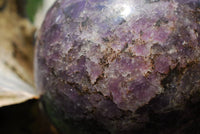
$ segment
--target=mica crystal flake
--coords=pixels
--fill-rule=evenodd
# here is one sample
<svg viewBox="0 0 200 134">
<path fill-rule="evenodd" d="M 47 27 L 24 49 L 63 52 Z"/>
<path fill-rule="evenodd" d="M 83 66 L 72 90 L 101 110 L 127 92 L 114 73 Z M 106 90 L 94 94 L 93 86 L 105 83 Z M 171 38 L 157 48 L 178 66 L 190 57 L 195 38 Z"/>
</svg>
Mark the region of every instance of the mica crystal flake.
<svg viewBox="0 0 200 134">
<path fill-rule="evenodd" d="M 157 122 L 150 118 L 153 116 L 163 115 L 163 121 L 167 121 L 168 117 L 172 119 L 178 117 L 182 118 L 186 111 L 188 102 L 193 104 L 200 100 L 200 12 L 200 0 L 57 0 L 53 6 L 48 12 L 45 20 L 38 34 L 35 61 L 35 71 L 37 88 L 43 92 L 43 104 L 55 124 L 63 133 L 80 130 L 83 133 L 103 133 L 121 134 L 132 133 L 144 129 L 149 124 Z M 177 114 L 171 115 L 172 111 Z"/>
</svg>

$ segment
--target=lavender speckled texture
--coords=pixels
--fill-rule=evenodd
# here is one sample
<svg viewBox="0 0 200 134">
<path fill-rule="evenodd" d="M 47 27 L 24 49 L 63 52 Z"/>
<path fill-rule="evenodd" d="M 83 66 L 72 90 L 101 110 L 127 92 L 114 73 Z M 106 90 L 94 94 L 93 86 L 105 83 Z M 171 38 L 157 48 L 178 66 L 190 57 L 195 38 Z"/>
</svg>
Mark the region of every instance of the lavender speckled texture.
<svg viewBox="0 0 200 134">
<path fill-rule="evenodd" d="M 47 14 L 46 18 L 40 31 L 39 31 L 36 49 L 35 66 L 37 88 L 41 90 L 44 94 L 44 103 L 47 107 L 55 110 L 54 116 L 59 113 L 59 116 L 52 120 L 63 125 L 58 126 L 64 131 L 68 131 L 67 125 L 69 120 L 76 123 L 84 121 L 86 125 L 95 128 L 94 132 L 100 131 L 114 133 L 130 133 L 139 128 L 144 128 L 145 123 L 150 122 L 149 113 L 166 113 L 170 111 L 183 110 L 187 102 L 191 100 L 192 96 L 200 92 L 200 0 L 72 0 L 58 0 Z M 104 130 L 98 130 L 99 127 Z M 198 99 L 200 95 L 196 95 Z"/>
</svg>

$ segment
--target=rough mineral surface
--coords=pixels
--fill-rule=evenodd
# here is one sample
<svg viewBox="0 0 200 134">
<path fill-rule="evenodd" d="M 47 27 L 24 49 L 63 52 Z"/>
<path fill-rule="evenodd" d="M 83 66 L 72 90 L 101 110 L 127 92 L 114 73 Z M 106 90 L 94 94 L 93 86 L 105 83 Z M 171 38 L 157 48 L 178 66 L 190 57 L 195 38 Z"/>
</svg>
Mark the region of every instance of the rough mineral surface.
<svg viewBox="0 0 200 134">
<path fill-rule="evenodd" d="M 200 102 L 200 5 L 200 0 L 58 0 L 49 11 L 39 33 L 36 49 L 36 79 L 37 87 L 44 93 L 43 98 L 44 105 L 57 127 L 66 133 L 78 127 L 83 133 L 88 131 L 92 133 L 105 133 L 122 134 L 131 133 L 141 130 L 150 126 L 159 127 L 155 124 L 160 124 L 159 128 L 168 130 L 169 124 L 175 122 L 181 124 L 180 120 L 187 121 L 188 117 L 195 119 L 195 116 L 188 116 L 188 109 L 192 114 L 193 108 L 187 108 Z"/>
</svg>

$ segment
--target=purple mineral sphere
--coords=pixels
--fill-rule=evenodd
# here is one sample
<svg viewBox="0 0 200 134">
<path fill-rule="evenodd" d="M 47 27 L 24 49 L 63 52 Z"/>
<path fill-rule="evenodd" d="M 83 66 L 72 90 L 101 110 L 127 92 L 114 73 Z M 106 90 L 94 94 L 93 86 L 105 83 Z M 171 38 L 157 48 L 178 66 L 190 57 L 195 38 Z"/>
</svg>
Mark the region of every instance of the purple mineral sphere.
<svg viewBox="0 0 200 134">
<path fill-rule="evenodd" d="M 166 134 L 174 132 L 181 133 L 185 132 L 184 126 L 191 127 L 187 122 L 193 121 L 199 117 L 196 113 L 200 107 L 200 0 L 57 0 L 48 12 L 41 28 L 38 34 L 35 59 L 35 72 L 37 88 L 42 92 L 42 100 L 44 107 L 55 125 L 62 133 L 66 134 L 70 133 L 103 134 L 124 134 L 143 133 L 148 134 L 151 132 L 155 134 L 165 130 Z"/>
</svg>

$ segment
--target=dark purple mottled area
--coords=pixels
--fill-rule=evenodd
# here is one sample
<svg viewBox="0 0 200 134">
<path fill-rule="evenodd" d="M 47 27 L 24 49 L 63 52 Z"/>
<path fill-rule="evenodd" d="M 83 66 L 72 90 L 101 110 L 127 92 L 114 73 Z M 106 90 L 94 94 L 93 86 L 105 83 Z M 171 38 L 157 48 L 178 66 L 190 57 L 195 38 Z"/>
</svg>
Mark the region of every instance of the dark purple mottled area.
<svg viewBox="0 0 200 134">
<path fill-rule="evenodd" d="M 35 63 L 36 80 L 37 88 L 42 91 L 45 105 L 49 114 L 54 116 L 52 120 L 60 129 L 66 132 L 71 131 L 69 126 L 80 126 L 92 133 L 111 133 L 115 134 L 120 133 L 131 133 L 136 130 L 142 128 L 151 121 L 150 114 L 157 114 L 168 113 L 172 111 L 184 111 L 187 103 L 200 98 L 200 10 L 200 0 L 72 0 L 58 0 L 47 14 L 46 18 L 38 35 L 36 50 Z"/>
</svg>

